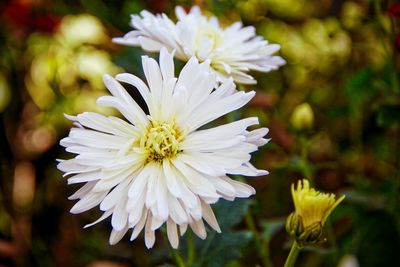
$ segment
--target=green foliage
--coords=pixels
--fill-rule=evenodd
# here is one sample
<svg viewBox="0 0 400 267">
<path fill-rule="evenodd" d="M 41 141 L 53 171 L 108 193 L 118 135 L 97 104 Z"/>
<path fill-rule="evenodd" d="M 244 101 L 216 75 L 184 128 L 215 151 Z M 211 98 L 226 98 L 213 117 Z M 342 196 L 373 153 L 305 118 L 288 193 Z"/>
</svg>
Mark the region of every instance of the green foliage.
<svg viewBox="0 0 400 267">
<path fill-rule="evenodd" d="M 380 107 L 379 106 L 378 112 L 377 121 L 379 125 L 384 126 L 389 126 L 400 122 L 400 105 L 385 105 Z"/>
<path fill-rule="evenodd" d="M 349 100 L 350 106 L 357 108 L 362 104 L 369 100 L 373 95 L 374 91 L 374 87 L 372 83 L 372 79 L 373 71 L 369 67 L 365 67 L 359 71 L 353 76 L 349 78 L 346 84 L 346 90 L 347 96 Z"/>
<path fill-rule="evenodd" d="M 208 234 L 207 238 L 203 241 L 196 237 L 195 248 L 195 252 L 196 254 L 192 264 L 189 266 L 196 267 L 204 266 L 217 267 L 224 266 L 230 262 L 241 257 L 241 249 L 245 247 L 252 239 L 252 232 L 245 230 L 236 230 L 235 227 L 242 221 L 250 206 L 251 201 L 244 199 L 238 199 L 233 202 L 222 200 L 217 203 L 214 207 L 215 214 L 218 219 L 222 233 L 219 234 L 212 230 Z M 189 249 L 186 245 L 182 250 L 186 251 Z"/>
<path fill-rule="evenodd" d="M 285 219 L 277 219 L 273 220 L 270 220 L 262 222 L 262 226 L 263 230 L 261 237 L 265 240 L 269 240 L 280 230 L 284 227 L 285 223 Z"/>
</svg>

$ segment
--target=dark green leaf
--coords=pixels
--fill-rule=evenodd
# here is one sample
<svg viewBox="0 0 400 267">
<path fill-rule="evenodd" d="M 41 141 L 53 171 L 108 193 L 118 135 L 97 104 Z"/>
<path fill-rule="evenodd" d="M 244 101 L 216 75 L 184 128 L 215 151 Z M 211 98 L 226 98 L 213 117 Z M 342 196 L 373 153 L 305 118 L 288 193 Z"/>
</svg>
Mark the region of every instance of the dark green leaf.
<svg viewBox="0 0 400 267">
<path fill-rule="evenodd" d="M 372 96 L 374 87 L 372 86 L 371 77 L 373 73 L 370 68 L 366 67 L 358 72 L 354 76 L 350 77 L 346 84 L 346 92 L 350 102 L 350 106 L 356 106 L 365 102 Z"/>
<path fill-rule="evenodd" d="M 387 126 L 391 125 L 395 123 L 399 123 L 400 121 L 400 105 L 384 105 L 386 106 L 381 106 L 378 111 L 377 121 L 379 125 L 383 126 Z"/>
<path fill-rule="evenodd" d="M 247 212 L 251 202 L 246 199 L 239 199 L 232 202 L 223 200 L 219 201 L 213 208 L 218 219 L 222 232 L 220 235 L 214 231 L 210 231 L 206 239 L 204 241 L 196 238 L 196 251 L 200 252 L 195 263 L 191 266 L 203 266 L 216 267 L 223 266 L 233 260 L 240 258 L 241 254 L 240 249 L 248 244 L 252 238 L 251 232 L 247 231 L 237 231 L 232 228 L 240 223 Z"/>
<path fill-rule="evenodd" d="M 269 240 L 283 227 L 285 223 L 285 219 L 283 218 L 278 218 L 280 219 L 269 220 L 262 223 L 263 230 L 262 235 L 262 239 L 267 240 Z"/>
</svg>

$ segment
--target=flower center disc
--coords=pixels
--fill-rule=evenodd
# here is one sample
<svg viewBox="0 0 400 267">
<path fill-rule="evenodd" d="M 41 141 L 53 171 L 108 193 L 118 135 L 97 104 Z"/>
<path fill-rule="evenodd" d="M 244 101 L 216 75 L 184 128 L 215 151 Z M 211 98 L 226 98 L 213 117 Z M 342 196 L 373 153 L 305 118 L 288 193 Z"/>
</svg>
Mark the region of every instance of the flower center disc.
<svg viewBox="0 0 400 267">
<path fill-rule="evenodd" d="M 199 48 L 204 42 L 205 41 L 207 41 L 212 43 L 210 52 L 215 50 L 219 45 L 221 37 L 221 33 L 220 30 L 208 25 L 204 25 L 204 26 L 200 28 L 197 34 L 196 39 L 196 43 Z"/>
<path fill-rule="evenodd" d="M 151 121 L 147 129 L 144 137 L 140 141 L 140 146 L 146 150 L 148 154 L 147 162 L 153 161 L 161 163 L 165 159 L 170 159 L 175 157 L 182 150 L 179 150 L 179 146 L 184 137 L 181 130 L 173 123 Z"/>
</svg>

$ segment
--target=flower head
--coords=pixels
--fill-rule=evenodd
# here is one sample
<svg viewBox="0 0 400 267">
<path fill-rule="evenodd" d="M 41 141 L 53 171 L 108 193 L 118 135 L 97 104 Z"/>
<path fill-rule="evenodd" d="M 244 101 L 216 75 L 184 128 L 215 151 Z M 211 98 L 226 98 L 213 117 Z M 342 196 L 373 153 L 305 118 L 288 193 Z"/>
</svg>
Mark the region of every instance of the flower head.
<svg viewBox="0 0 400 267">
<path fill-rule="evenodd" d="M 75 158 L 60 161 L 58 168 L 70 176 L 68 183 L 86 183 L 69 199 L 80 199 L 71 209 L 71 213 L 80 213 L 98 206 L 105 213 L 89 227 L 111 216 L 112 231 L 109 244 L 116 244 L 129 229 L 133 229 L 131 239 L 133 241 L 144 228 L 145 243 L 148 248 L 152 247 L 155 241 L 155 230 L 166 223 L 168 238 L 172 246 L 176 248 L 179 242 L 178 233 L 184 234 L 189 225 L 200 238 L 207 237 L 203 219 L 216 231 L 221 232 L 218 223 L 210 206 L 221 198 L 232 200 L 237 197 L 246 198 L 256 192 L 251 186 L 231 179 L 227 174 L 252 176 L 265 175 L 266 171 L 256 169 L 249 162 L 251 153 L 257 150 L 258 146 L 266 144 L 269 140 L 263 138 L 269 130 L 265 128 L 248 131 L 247 127 L 258 124 L 257 118 L 248 118 L 211 128 L 203 128 L 206 124 L 246 104 L 256 93 L 237 92 L 231 78 L 216 88 L 216 75 L 209 71 L 209 61 L 199 64 L 195 57 L 191 58 L 182 70 L 178 78 L 174 76 L 173 55 L 161 48 L 159 65 L 154 59 L 143 56 L 142 62 L 147 84 L 134 75 L 125 73 L 117 75 L 115 79 L 108 75 L 104 76 L 104 83 L 113 96 L 103 96 L 98 99 L 98 104 L 115 108 L 120 111 L 127 121 L 111 116 L 107 117 L 100 114 L 87 112 L 74 116 L 68 116 L 76 125 L 61 142 L 68 152 L 77 154 Z M 140 93 L 147 108 L 145 112 L 126 91 L 118 81 L 133 85 Z"/>
<path fill-rule="evenodd" d="M 335 200 L 335 195 L 331 193 L 323 193 L 318 191 L 313 188 L 310 188 L 309 181 L 305 179 L 298 181 L 296 189 L 293 183 L 291 189 L 296 214 L 301 216 L 304 227 L 308 227 L 314 223 L 319 222 L 323 225 L 329 215 L 338 204 L 343 200 L 345 196 L 340 197 L 339 199 Z"/>
<path fill-rule="evenodd" d="M 136 30 L 130 32 L 121 38 L 113 38 L 114 42 L 122 44 L 142 47 L 145 50 L 152 52 L 158 52 L 162 47 L 166 47 L 170 52 L 176 50 L 175 56 L 181 60 L 188 61 L 193 55 L 201 62 L 209 60 L 212 68 L 218 75 L 218 80 L 224 80 L 228 77 L 233 77 L 235 82 L 245 84 L 252 84 L 256 83 L 253 77 L 246 73 L 250 70 L 255 70 L 263 72 L 267 72 L 277 69 L 286 63 L 280 56 L 273 56 L 281 47 L 277 44 L 270 44 L 260 36 L 256 36 L 255 28 L 250 26 L 244 28 L 241 22 L 237 22 L 226 28 L 220 27 L 217 17 L 208 18 L 202 15 L 199 6 L 192 7 L 189 13 L 186 13 L 182 7 L 176 6 L 176 14 L 178 21 L 175 25 L 165 14 L 159 15 L 154 15 L 146 11 L 142 11 L 140 16 L 136 15 L 132 15 L 131 20 L 131 24 Z"/>
<path fill-rule="evenodd" d="M 317 242 L 321 241 L 322 233 L 322 228 L 326 220 L 335 207 L 344 199 L 344 195 L 336 200 L 334 194 L 324 193 L 318 191 L 313 188 L 310 188 L 309 181 L 305 179 L 298 181 L 296 189 L 293 183 L 291 189 L 295 209 L 295 212 L 290 215 L 287 221 L 286 227 L 289 233 L 295 236 L 299 244 L 304 244 Z"/>
</svg>

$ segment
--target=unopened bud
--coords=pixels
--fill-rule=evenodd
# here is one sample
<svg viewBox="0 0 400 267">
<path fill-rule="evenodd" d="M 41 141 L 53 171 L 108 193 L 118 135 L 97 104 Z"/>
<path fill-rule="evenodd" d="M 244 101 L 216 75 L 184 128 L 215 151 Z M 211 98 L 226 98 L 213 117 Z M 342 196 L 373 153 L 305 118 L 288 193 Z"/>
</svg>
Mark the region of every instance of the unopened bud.
<svg viewBox="0 0 400 267">
<path fill-rule="evenodd" d="M 293 112 L 291 118 L 291 123 L 294 128 L 298 130 L 302 130 L 304 129 L 311 128 L 313 125 L 314 119 L 314 115 L 313 111 L 311 107 L 308 103 L 303 103 L 299 105 L 298 105 Z"/>
<path fill-rule="evenodd" d="M 296 214 L 293 211 L 288 217 L 286 221 L 286 231 L 290 234 L 288 235 L 294 236 L 292 237 L 298 236 L 303 232 L 304 228 L 301 216 Z"/>
<path fill-rule="evenodd" d="M 323 241 L 322 233 L 323 228 L 320 222 L 317 222 L 312 225 L 306 228 L 301 235 L 297 239 L 300 244 L 308 245 L 309 244 L 314 244 Z"/>
</svg>

